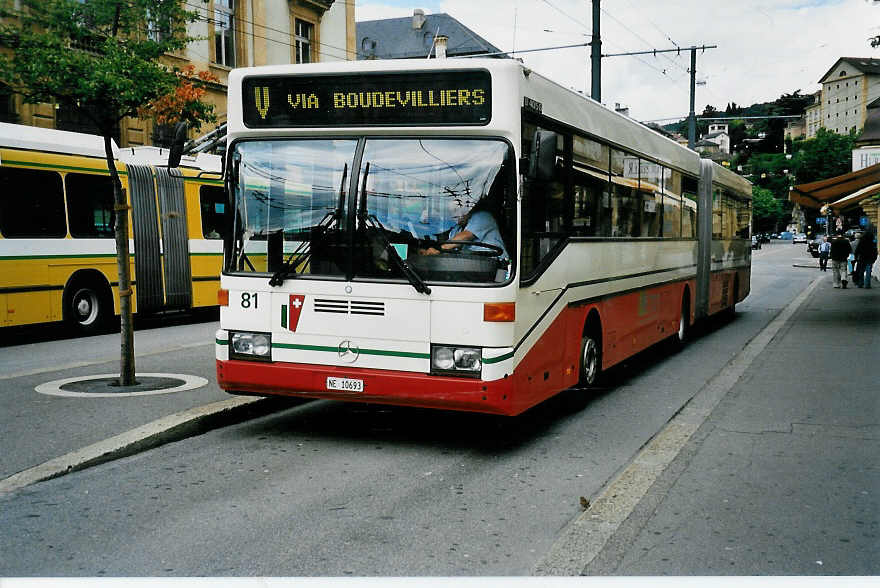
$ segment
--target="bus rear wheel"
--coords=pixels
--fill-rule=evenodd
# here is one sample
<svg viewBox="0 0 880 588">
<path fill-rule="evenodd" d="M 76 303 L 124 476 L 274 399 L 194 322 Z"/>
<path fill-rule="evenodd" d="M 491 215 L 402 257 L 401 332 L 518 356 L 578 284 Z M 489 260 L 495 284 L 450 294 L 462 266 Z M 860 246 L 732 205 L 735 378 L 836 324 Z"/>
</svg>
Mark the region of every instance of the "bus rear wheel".
<svg viewBox="0 0 880 588">
<path fill-rule="evenodd" d="M 112 309 L 109 293 L 103 289 L 93 284 L 83 282 L 72 284 L 66 297 L 65 316 L 68 323 L 78 332 L 82 334 L 93 334 L 101 332 L 106 328 Z"/>
</svg>

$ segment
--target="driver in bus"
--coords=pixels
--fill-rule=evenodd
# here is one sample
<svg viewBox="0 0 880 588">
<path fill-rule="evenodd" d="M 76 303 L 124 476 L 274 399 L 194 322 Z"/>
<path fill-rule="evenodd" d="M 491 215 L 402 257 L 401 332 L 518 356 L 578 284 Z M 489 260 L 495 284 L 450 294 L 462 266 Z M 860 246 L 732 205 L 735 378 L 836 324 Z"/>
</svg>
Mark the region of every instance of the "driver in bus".
<svg viewBox="0 0 880 588">
<path fill-rule="evenodd" d="M 449 231 L 448 242 L 441 244 L 439 248 L 431 247 L 418 250 L 421 255 L 434 255 L 441 254 L 440 250 L 447 251 L 459 249 L 464 250 L 487 251 L 478 245 L 473 247 L 467 245 L 468 240 L 499 247 L 502 251 L 498 258 L 505 261 L 510 259 L 505 247 L 495 217 L 486 209 L 489 208 L 480 201 L 475 206 L 465 213 L 457 215 L 457 222 Z"/>
</svg>

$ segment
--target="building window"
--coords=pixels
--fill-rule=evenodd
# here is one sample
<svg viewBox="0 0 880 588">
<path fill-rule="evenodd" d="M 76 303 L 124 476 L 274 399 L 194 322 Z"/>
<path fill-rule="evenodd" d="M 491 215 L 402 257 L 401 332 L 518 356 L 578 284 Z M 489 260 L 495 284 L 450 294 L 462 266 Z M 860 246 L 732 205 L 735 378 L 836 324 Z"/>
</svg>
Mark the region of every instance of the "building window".
<svg viewBox="0 0 880 588">
<path fill-rule="evenodd" d="M 215 50 L 215 63 L 230 67 L 235 67 L 235 65 L 234 4 L 235 0 L 214 0 L 214 28 Z"/>
<path fill-rule="evenodd" d="M 311 47 L 313 37 L 314 25 L 306 21 L 299 19 L 295 19 L 295 63 L 309 63 L 313 61 L 313 57 Z"/>
<path fill-rule="evenodd" d="M 14 106 L 13 93 L 10 87 L 0 82 L 0 122 L 17 123 L 19 118 L 15 112 Z"/>
<path fill-rule="evenodd" d="M 148 28 L 147 33 L 150 40 L 159 43 L 171 39 L 172 35 L 171 30 L 171 24 L 167 19 L 161 20 L 155 17 L 149 9 L 147 11 L 147 20 Z"/>
</svg>

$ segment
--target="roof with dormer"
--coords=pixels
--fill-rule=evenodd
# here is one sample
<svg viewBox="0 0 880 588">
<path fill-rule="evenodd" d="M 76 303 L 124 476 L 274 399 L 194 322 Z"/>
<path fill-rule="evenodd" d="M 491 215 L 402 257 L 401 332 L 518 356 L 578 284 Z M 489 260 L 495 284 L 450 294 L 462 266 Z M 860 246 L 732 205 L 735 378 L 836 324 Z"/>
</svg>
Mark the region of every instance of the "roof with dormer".
<svg viewBox="0 0 880 588">
<path fill-rule="evenodd" d="M 841 62 L 845 62 L 856 69 L 860 72 L 866 74 L 880 74 L 880 59 L 855 57 L 840 57 L 822 77 L 818 83 L 824 83 L 828 77 L 837 67 Z"/>
<path fill-rule="evenodd" d="M 424 14 L 424 23 L 418 28 L 413 28 L 413 16 L 405 17 L 357 22 L 356 26 L 358 59 L 392 59 L 425 58 L 430 54 L 435 35 L 443 35 L 447 37 L 447 56 L 453 57 L 458 56 L 500 52 L 501 50 L 496 47 L 448 14 Z"/>
</svg>

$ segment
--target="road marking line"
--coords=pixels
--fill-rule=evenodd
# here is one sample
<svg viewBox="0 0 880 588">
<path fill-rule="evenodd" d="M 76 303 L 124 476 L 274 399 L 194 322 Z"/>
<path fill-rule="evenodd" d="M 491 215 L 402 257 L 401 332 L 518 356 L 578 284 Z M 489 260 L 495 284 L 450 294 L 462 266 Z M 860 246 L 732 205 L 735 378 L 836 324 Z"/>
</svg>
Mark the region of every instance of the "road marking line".
<svg viewBox="0 0 880 588">
<path fill-rule="evenodd" d="M 259 397 L 235 397 L 229 399 L 194 408 L 167 416 L 113 437 L 106 439 L 17 473 L 0 481 L 0 495 L 9 493 L 34 483 L 51 479 L 62 475 L 157 446 L 169 439 L 174 440 L 179 438 L 181 430 L 200 427 L 206 420 L 222 413 L 232 411 L 265 400 Z"/>
<path fill-rule="evenodd" d="M 534 567 L 533 576 L 578 576 L 597 556 L 646 494 L 659 476 L 670 464 L 688 441 L 778 332 L 798 309 L 821 281 L 822 276 L 817 276 L 810 285 L 793 300 L 675 415 L 660 432 L 651 439 L 636 455 L 629 465 L 608 484 L 592 502 L 590 507 L 569 524 L 548 552 Z"/>
</svg>

